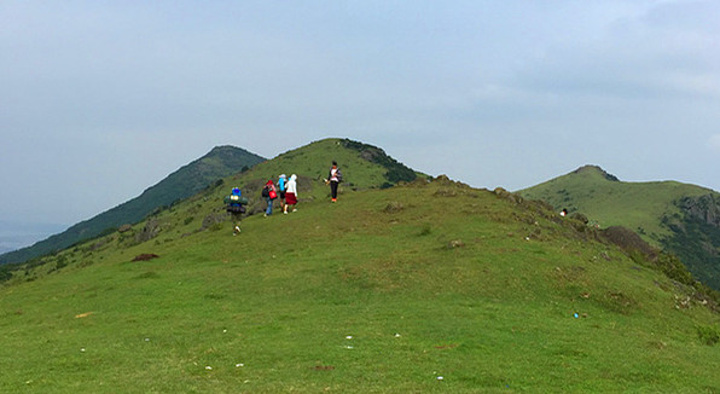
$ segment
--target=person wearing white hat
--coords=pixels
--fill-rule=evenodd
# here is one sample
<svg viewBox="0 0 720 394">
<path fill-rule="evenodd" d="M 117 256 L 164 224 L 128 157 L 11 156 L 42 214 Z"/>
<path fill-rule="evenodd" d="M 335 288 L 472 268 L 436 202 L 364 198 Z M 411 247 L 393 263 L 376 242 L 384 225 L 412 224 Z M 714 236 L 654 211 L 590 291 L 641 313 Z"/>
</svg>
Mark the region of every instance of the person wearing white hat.
<svg viewBox="0 0 720 394">
<path fill-rule="evenodd" d="M 295 174 L 292 174 L 288 182 L 285 196 L 286 200 L 284 207 L 284 214 L 288 214 L 288 207 L 292 205 L 292 212 L 296 212 L 297 210 L 295 207 L 297 203 L 297 185 L 296 181 L 297 177 Z"/>
</svg>

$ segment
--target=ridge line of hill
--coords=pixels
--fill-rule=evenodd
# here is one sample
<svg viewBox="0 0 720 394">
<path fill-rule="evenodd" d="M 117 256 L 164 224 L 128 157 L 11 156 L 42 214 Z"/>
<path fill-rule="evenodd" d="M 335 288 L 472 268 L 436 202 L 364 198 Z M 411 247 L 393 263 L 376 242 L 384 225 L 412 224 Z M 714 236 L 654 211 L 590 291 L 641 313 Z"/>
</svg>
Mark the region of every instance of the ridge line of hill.
<svg viewBox="0 0 720 394">
<path fill-rule="evenodd" d="M 216 181 L 231 174 L 247 170 L 266 159 L 244 149 L 228 145 L 215 147 L 207 154 L 183 166 L 156 184 L 146 189 L 140 195 L 86 220 L 77 223 L 61 233 L 53 235 L 30 246 L 0 255 L 0 264 L 24 262 L 71 246 L 79 242 L 99 236 L 106 232 L 112 232 L 122 225 L 136 223 L 159 208 L 164 207 L 191 196 L 212 184 Z"/>
</svg>

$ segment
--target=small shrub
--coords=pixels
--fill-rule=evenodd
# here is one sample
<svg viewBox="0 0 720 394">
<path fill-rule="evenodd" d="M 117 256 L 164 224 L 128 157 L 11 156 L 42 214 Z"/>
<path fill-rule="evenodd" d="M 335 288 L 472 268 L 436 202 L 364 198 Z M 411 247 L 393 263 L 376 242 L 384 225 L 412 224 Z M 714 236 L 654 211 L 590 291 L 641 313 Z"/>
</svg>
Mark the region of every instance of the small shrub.
<svg viewBox="0 0 720 394">
<path fill-rule="evenodd" d="M 421 228 L 419 235 L 420 236 L 425 236 L 430 235 L 432 231 L 431 227 L 429 223 L 425 223 Z"/>
<path fill-rule="evenodd" d="M 67 266 L 68 264 L 66 260 L 66 259 L 62 258 L 64 259 L 58 259 L 58 261 L 56 263 L 56 269 L 59 270 Z"/>
<path fill-rule="evenodd" d="M 12 274 L 12 273 L 7 265 L 0 265 L 0 283 L 11 279 L 13 275 Z"/>
<path fill-rule="evenodd" d="M 720 331 L 717 327 L 713 326 L 709 326 L 705 325 L 705 326 L 696 326 L 698 337 L 703 344 L 710 346 L 714 345 L 720 341 Z"/>
<path fill-rule="evenodd" d="M 403 204 L 399 202 L 394 201 L 389 203 L 388 204 L 384 209 L 384 213 L 396 213 L 402 211 L 404 208 Z"/>
</svg>

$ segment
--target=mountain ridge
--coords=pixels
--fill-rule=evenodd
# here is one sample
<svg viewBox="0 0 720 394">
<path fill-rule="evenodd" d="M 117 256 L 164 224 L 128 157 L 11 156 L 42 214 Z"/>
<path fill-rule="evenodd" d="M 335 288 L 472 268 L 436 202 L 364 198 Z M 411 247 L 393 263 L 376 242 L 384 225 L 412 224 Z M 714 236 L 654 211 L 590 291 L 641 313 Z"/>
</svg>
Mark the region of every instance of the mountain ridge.
<svg viewBox="0 0 720 394">
<path fill-rule="evenodd" d="M 209 186 L 217 180 L 233 173 L 244 170 L 266 159 L 241 148 L 225 145 L 215 147 L 207 154 L 181 167 L 156 184 L 143 191 L 140 195 L 103 212 L 89 219 L 76 223 L 63 232 L 51 236 L 30 246 L 0 255 L 0 264 L 23 262 L 70 246 L 78 242 L 95 237 L 107 231 L 113 231 L 122 225 L 135 223 L 157 209 L 188 197 Z"/>
<path fill-rule="evenodd" d="M 517 192 L 525 197 L 549 202 L 556 210 L 566 209 L 570 212 L 580 212 L 601 227 L 624 226 L 638 233 L 648 242 L 677 255 L 697 278 L 716 290 L 720 290 L 720 219 L 720 193 L 705 187 L 673 181 L 631 182 L 621 181 L 598 166 L 587 165 L 567 174 Z"/>
</svg>

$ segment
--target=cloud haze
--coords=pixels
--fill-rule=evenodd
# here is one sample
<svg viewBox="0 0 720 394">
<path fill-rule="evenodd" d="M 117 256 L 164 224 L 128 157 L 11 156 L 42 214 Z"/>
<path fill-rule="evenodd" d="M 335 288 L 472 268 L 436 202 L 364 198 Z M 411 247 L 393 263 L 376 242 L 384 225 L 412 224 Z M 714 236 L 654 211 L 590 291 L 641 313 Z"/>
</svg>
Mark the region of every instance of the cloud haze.
<svg viewBox="0 0 720 394">
<path fill-rule="evenodd" d="M 720 4 L 713 1 L 583 1 L 541 1 L 418 1 L 200 2 L 192 1 L 160 2 L 12 1 L 0 3 L 0 134 L 1 219 L 75 224 L 140 194 L 143 190 L 217 145 L 232 143 L 268 158 L 324 137 L 346 137 L 377 145 L 405 164 L 433 175 L 444 174 L 478 187 L 521 189 L 592 163 L 628 181 L 673 179 L 719 189 L 720 57 Z"/>
</svg>

